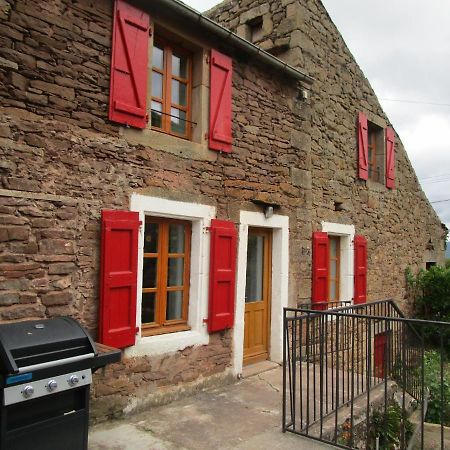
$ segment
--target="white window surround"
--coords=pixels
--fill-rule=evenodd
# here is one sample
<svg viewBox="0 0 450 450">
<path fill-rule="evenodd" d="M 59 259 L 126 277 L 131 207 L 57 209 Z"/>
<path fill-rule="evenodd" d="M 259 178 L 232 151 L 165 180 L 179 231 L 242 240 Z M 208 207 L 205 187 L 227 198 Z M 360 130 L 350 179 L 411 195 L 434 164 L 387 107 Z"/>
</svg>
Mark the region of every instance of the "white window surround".
<svg viewBox="0 0 450 450">
<path fill-rule="evenodd" d="M 338 236 L 341 238 L 340 253 L 340 291 L 339 295 L 340 301 L 352 301 L 354 292 L 354 243 L 355 229 L 354 225 L 347 225 L 335 223 L 322 222 L 322 231 L 334 236 Z"/>
<path fill-rule="evenodd" d="M 233 372 L 236 376 L 242 373 L 243 363 L 244 328 L 245 297 L 247 258 L 248 230 L 249 226 L 273 229 L 272 250 L 272 281 L 270 338 L 269 359 L 276 362 L 282 362 L 283 342 L 283 307 L 287 307 L 288 303 L 289 250 L 289 216 L 274 215 L 267 220 L 263 213 L 241 211 L 240 216 L 237 274 L 235 323 L 233 331 Z"/>
<path fill-rule="evenodd" d="M 145 337 L 137 334 L 135 345 L 124 350 L 127 357 L 158 355 L 181 350 L 189 346 L 205 345 L 209 343 L 209 336 L 206 325 L 202 320 L 207 317 L 208 307 L 209 261 L 210 235 L 204 231 L 210 224 L 216 213 L 216 208 L 212 206 L 170 200 L 133 193 L 130 202 L 130 210 L 138 212 L 142 224 L 139 235 L 138 254 L 138 269 L 137 308 L 136 323 L 139 328 L 141 323 L 142 280 L 145 215 L 151 215 L 157 217 L 172 218 L 191 221 L 192 227 L 190 281 L 188 323 L 192 330 Z"/>
</svg>

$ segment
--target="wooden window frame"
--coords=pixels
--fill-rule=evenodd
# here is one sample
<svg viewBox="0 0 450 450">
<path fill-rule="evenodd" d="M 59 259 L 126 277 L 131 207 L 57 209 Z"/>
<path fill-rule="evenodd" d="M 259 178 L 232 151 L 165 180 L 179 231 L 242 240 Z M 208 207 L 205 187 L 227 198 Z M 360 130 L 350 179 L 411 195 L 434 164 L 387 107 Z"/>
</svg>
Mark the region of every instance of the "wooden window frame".
<svg viewBox="0 0 450 450">
<path fill-rule="evenodd" d="M 174 136 L 188 140 L 192 140 L 192 93 L 193 71 L 193 55 L 188 51 L 172 43 L 168 40 L 159 36 L 155 36 L 153 46 L 163 49 L 163 68 L 162 70 L 153 66 L 153 61 L 151 64 L 151 73 L 156 72 L 163 76 L 162 98 L 153 96 L 153 91 L 151 94 L 150 102 L 162 103 L 161 122 L 162 126 L 158 127 L 151 125 L 152 130 L 159 131 Z M 174 52 L 182 55 L 186 57 L 188 62 L 187 74 L 188 78 L 184 78 L 173 75 L 172 70 L 172 56 Z M 186 113 L 186 133 L 183 134 L 172 131 L 171 126 L 171 108 L 175 108 Z M 172 80 L 176 80 L 186 85 L 187 93 L 186 107 L 172 102 Z"/>
<path fill-rule="evenodd" d="M 368 140 L 368 178 L 373 181 L 380 183 L 383 183 L 383 172 L 377 172 L 378 167 L 382 167 L 385 163 L 386 153 L 384 134 L 384 129 L 373 123 L 368 121 L 367 142 Z M 383 157 L 383 161 L 379 160 Z"/>
<path fill-rule="evenodd" d="M 336 302 L 340 301 L 340 274 L 341 256 L 340 252 L 341 248 L 341 238 L 338 236 L 328 235 L 329 243 L 329 255 L 328 282 L 329 302 Z M 331 285 L 334 281 L 336 284 L 336 299 L 330 299 L 331 293 Z M 331 265 L 332 261 L 336 261 L 336 276 L 334 279 L 331 275 Z M 331 254 L 331 244 L 332 240 L 336 242 L 336 256 L 334 259 Z"/>
<path fill-rule="evenodd" d="M 190 264 L 192 225 L 190 221 L 171 219 L 159 218 L 151 216 L 146 216 L 146 223 L 154 223 L 158 224 L 158 244 L 157 253 L 143 253 L 143 259 L 148 258 L 157 258 L 156 281 L 156 287 L 152 288 L 146 288 L 142 287 L 142 295 L 146 293 L 155 293 L 155 322 L 149 323 L 142 323 L 142 336 L 148 336 L 190 330 L 190 328 L 187 323 L 188 317 L 190 280 Z M 185 247 L 183 253 L 169 253 L 169 226 L 172 224 L 181 224 L 185 226 Z M 183 286 L 167 286 L 168 268 L 169 258 L 184 258 Z M 183 291 L 182 310 L 182 319 L 166 320 L 167 304 L 167 292 Z"/>
</svg>

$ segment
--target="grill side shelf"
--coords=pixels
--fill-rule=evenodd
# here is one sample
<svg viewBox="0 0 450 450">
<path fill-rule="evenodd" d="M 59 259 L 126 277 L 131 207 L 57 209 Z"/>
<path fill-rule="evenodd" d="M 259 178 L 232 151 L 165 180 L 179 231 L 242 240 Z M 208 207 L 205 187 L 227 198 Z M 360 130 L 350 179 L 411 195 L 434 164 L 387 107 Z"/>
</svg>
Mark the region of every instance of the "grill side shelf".
<svg viewBox="0 0 450 450">
<path fill-rule="evenodd" d="M 94 343 L 97 350 L 97 356 L 93 358 L 92 364 L 92 368 L 93 372 L 94 372 L 100 368 L 104 367 L 109 364 L 115 363 L 121 361 L 122 354 L 121 350 L 98 343 Z"/>
</svg>

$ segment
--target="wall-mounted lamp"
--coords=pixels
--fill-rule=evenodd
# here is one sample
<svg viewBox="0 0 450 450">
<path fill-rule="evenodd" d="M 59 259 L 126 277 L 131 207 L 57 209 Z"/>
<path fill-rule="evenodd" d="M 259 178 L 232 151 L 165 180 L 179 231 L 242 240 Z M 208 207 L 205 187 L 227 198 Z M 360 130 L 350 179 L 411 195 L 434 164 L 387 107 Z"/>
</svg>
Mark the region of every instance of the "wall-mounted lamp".
<svg viewBox="0 0 450 450">
<path fill-rule="evenodd" d="M 274 210 L 273 206 L 266 206 L 264 210 L 264 215 L 266 219 L 268 219 L 272 217 L 274 212 Z"/>
<path fill-rule="evenodd" d="M 274 214 L 275 210 L 279 208 L 281 206 L 279 205 L 274 203 L 270 203 L 265 201 L 255 199 L 251 202 L 261 207 L 263 211 L 264 215 L 266 219 L 270 219 Z"/>
</svg>

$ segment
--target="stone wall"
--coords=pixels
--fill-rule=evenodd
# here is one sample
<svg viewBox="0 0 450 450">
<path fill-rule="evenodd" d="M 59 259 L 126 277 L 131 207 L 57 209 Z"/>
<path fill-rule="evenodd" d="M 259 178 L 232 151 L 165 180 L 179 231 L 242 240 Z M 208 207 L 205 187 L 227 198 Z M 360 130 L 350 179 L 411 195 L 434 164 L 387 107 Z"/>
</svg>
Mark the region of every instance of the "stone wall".
<svg viewBox="0 0 450 450">
<path fill-rule="evenodd" d="M 359 180 L 357 176 L 357 113 L 364 110 L 370 120 L 385 127 L 389 125 L 389 119 L 384 113 L 371 87 L 322 4 L 319 0 L 279 0 L 268 2 L 264 0 L 229 0 L 208 11 L 208 15 L 222 25 L 244 36 L 249 34 L 249 25 L 258 17 L 262 17 L 262 31 L 256 34 L 257 44 L 282 59 L 300 68 L 315 79 L 311 93 L 311 152 L 312 206 L 310 211 L 313 231 L 321 231 L 321 221 L 356 225 L 356 233 L 368 239 L 368 300 L 393 298 L 407 310 L 409 306 L 405 302 L 405 270 L 409 265 L 415 270 L 424 266 L 427 259 L 443 263 L 444 232 L 439 219 L 422 191 L 400 138 L 396 135 L 396 189 L 389 190 L 379 183 Z M 309 239 L 297 247 L 304 261 L 308 262 L 305 281 L 310 278 L 310 253 L 311 243 Z M 299 289 L 299 301 L 309 296 L 309 289 Z M 342 203 L 343 211 L 336 211 L 335 203 Z"/>
<path fill-rule="evenodd" d="M 244 62 L 242 56 L 235 59 L 233 81 L 233 123 L 234 145 L 232 155 L 218 154 L 196 144 L 195 151 L 184 140 L 181 152 L 164 148 L 157 132 L 130 132 L 107 120 L 112 6 L 111 0 L 91 1 L 52 0 L 41 4 L 25 0 L 0 1 L 0 321 L 48 317 L 67 314 L 79 319 L 97 338 L 100 231 L 101 209 L 129 209 L 130 194 L 134 192 L 217 206 L 217 218 L 238 221 L 240 210 L 261 211 L 250 201 L 254 199 L 271 201 L 281 206 L 279 212 L 290 217 L 292 246 L 297 247 L 310 237 L 311 181 L 309 151 L 309 109 L 307 103 L 298 103 L 296 85 L 264 67 Z M 152 358 L 130 358 L 95 375 L 92 416 L 97 421 L 141 408 L 146 404 L 165 401 L 176 396 L 173 386 L 183 387 L 177 392 L 197 389 L 206 384 L 207 378 L 225 381 L 231 361 L 231 332 L 210 335 L 210 344 Z M 290 273 L 294 289 L 304 268 L 297 252 L 292 252 Z M 234 52 L 218 42 L 209 42 L 225 51 Z M 291 304 L 298 294 L 291 288 Z"/>
</svg>

